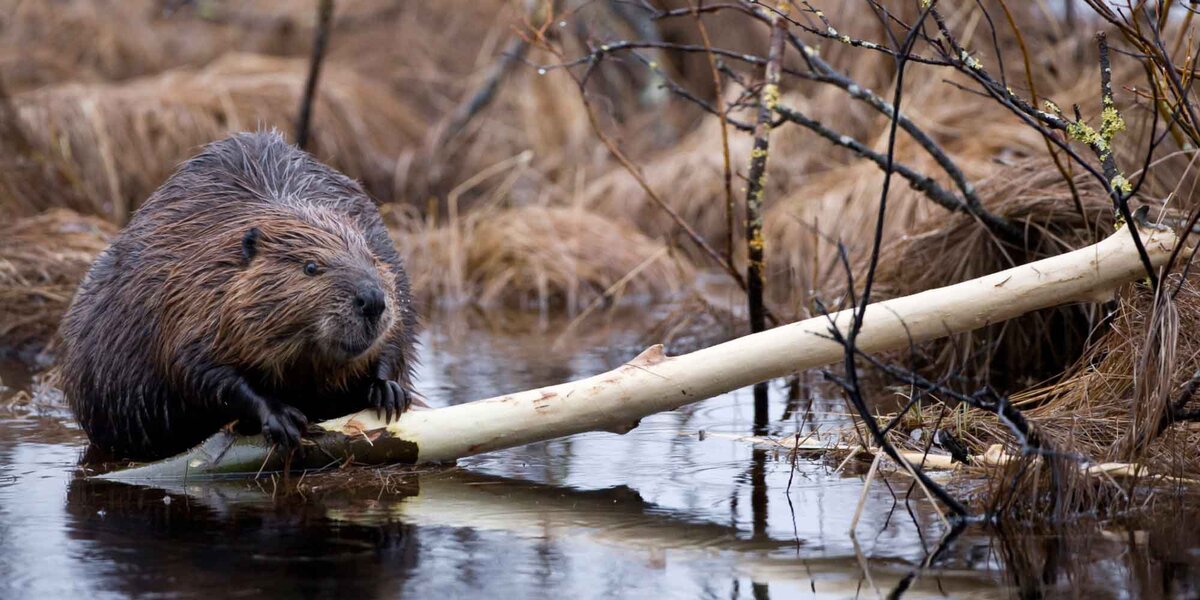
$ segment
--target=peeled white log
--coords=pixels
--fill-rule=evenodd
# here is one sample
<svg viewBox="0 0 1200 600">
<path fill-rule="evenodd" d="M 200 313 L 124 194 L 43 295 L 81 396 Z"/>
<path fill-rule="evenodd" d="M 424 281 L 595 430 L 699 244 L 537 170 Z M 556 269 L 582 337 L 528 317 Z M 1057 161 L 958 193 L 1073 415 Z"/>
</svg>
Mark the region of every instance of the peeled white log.
<svg viewBox="0 0 1200 600">
<path fill-rule="evenodd" d="M 324 436 L 314 444 L 320 447 L 298 457 L 298 466 L 317 467 L 351 456 L 358 462 L 438 463 L 481 453 L 591 431 L 627 432 L 643 417 L 676 408 L 766 380 L 841 361 L 845 349 L 829 338 L 831 322 L 846 332 L 853 313 L 846 311 L 793 323 L 677 357 L 668 357 L 657 344 L 617 369 L 585 379 L 444 408 L 411 411 L 386 427 L 370 410 L 322 423 L 322 428 L 345 436 Z M 1122 229 L 1101 242 L 1085 248 L 954 285 L 869 305 L 857 343 L 867 353 L 906 348 L 909 344 L 969 331 L 1054 305 L 1108 298 L 1119 285 L 1144 277 L 1144 270 L 1128 231 Z M 188 476 L 260 469 L 269 455 L 260 438 L 236 442 L 215 437 L 200 447 L 173 459 L 107 475 L 116 480 Z M 1165 264 L 1177 240 L 1171 231 L 1142 230 L 1142 238 L 1154 266 Z"/>
</svg>

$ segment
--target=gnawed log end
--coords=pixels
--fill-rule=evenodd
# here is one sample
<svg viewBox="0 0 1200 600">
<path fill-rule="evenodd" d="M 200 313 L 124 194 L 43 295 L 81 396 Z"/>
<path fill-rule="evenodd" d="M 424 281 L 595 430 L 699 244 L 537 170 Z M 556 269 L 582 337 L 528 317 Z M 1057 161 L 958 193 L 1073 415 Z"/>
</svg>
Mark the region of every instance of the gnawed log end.
<svg viewBox="0 0 1200 600">
<path fill-rule="evenodd" d="M 188 452 L 161 461 L 96 475 L 98 479 L 127 482 L 235 477 L 282 471 L 285 466 L 285 453 L 266 443 L 262 436 L 242 437 L 222 430 Z M 354 463 L 399 465 L 416 464 L 419 451 L 417 443 L 394 436 L 385 428 L 354 431 L 350 433 L 313 428 L 290 457 L 290 470 L 295 471 L 321 470 Z"/>
</svg>

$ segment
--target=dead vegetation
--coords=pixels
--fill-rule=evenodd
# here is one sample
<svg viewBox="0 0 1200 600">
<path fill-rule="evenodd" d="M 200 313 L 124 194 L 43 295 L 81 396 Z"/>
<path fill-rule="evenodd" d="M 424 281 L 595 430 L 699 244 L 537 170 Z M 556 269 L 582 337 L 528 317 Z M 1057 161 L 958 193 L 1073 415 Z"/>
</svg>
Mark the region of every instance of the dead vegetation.
<svg viewBox="0 0 1200 600">
<path fill-rule="evenodd" d="M 201 145 L 236 131 L 275 128 L 289 130 L 295 117 L 307 67 L 304 59 L 285 59 L 231 53 L 200 69 L 182 69 L 117 84 L 63 84 L 12 97 L 20 127 L 41 159 L 57 164 L 70 174 L 63 181 L 78 183 L 77 189 L 66 190 L 91 200 L 93 212 L 120 223 L 167 177 L 177 164 L 196 152 Z M 381 198 L 390 198 L 396 158 L 419 136 L 421 124 L 403 103 L 382 87 L 351 71 L 327 73 L 327 87 L 317 100 L 312 151 L 317 156 L 337 157 L 339 168 L 360 179 Z M 18 206 L 52 207 L 57 190 L 40 187 L 40 198 L 16 199 Z"/>
<path fill-rule="evenodd" d="M 250 3 L 227 0 L 178 1 L 148 0 L 5 0 L 0 3 L 0 76 L 14 93 L 58 83 L 120 81 L 186 66 L 201 66 L 230 51 L 286 56 L 304 54 L 311 38 L 315 12 L 307 3 L 284 0 L 267 0 Z M 339 3 L 340 27 L 369 29 L 385 20 L 396 11 L 395 3 L 387 0 L 345 0 Z"/>
<path fill-rule="evenodd" d="M 96 217 L 82 216 L 65 209 L 54 209 L 34 217 L 15 221 L 0 227 L 0 339 L 4 340 L 5 349 L 32 356 L 40 352 L 51 339 L 74 294 L 75 289 L 97 254 L 105 248 L 117 229 L 114 225 Z"/>
<path fill-rule="evenodd" d="M 537 309 L 564 308 L 573 314 L 596 304 L 615 304 L 628 297 L 645 302 L 667 300 L 691 284 L 696 274 L 688 261 L 674 254 L 669 246 L 639 233 L 631 224 L 607 218 L 577 207 L 542 207 L 533 206 L 501 210 L 478 210 L 445 226 L 430 228 L 420 223 L 408 230 L 393 230 L 402 254 L 408 257 L 408 266 L 413 284 L 428 304 L 447 306 L 470 304 L 482 307 Z"/>
<path fill-rule="evenodd" d="M 898 426 L 891 438 L 896 445 L 918 453 L 930 451 L 929 437 L 937 431 L 947 432 L 960 441 L 973 460 L 967 471 L 983 476 L 964 489 L 981 489 L 991 510 L 1036 521 L 1047 517 L 1062 523 L 1079 514 L 1112 515 L 1135 511 L 1174 497 L 1161 491 L 1194 493 L 1200 483 L 1200 458 L 1192 450 L 1200 440 L 1195 392 L 1200 376 L 1200 345 L 1187 332 L 1200 325 L 1197 277 L 1171 277 L 1164 295 L 1158 297 L 1144 285 L 1130 287 L 1117 300 L 1106 317 L 1104 329 L 1089 341 L 1080 357 L 1061 376 L 1011 396 L 1008 401 L 1024 416 L 1039 438 L 1040 451 L 1034 451 L 997 415 L 936 394 L 927 398 Z M 1167 299 L 1177 285 L 1181 291 L 1175 299 Z"/>
</svg>

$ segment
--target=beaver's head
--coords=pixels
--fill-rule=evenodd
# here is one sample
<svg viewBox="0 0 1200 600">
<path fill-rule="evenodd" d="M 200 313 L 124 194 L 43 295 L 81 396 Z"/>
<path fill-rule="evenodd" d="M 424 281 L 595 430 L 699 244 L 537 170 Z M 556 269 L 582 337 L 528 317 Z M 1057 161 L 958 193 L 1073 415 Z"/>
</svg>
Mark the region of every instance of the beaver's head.
<svg viewBox="0 0 1200 600">
<path fill-rule="evenodd" d="M 263 216 L 243 228 L 240 244 L 242 266 L 228 287 L 222 306 L 218 345 L 232 350 L 232 360 L 251 363 L 282 376 L 291 365 L 341 366 L 355 363 L 364 364 L 375 355 L 392 327 L 398 323 L 394 278 L 387 266 L 371 252 L 362 234 L 345 217 L 322 209 L 304 208 Z"/>
</svg>

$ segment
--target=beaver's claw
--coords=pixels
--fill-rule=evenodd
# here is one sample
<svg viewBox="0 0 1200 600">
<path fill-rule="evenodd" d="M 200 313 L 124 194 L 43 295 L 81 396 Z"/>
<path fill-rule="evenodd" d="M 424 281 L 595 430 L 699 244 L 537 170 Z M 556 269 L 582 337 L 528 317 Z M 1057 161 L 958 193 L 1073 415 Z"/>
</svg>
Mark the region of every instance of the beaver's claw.
<svg viewBox="0 0 1200 600">
<path fill-rule="evenodd" d="M 308 423 L 307 419 L 301 411 L 289 405 L 279 404 L 260 417 L 262 425 L 262 433 L 267 442 L 277 444 L 286 449 L 299 447 L 302 433 L 307 429 Z"/>
<path fill-rule="evenodd" d="M 410 407 L 412 400 L 411 393 L 397 381 L 381 379 L 377 379 L 371 384 L 368 394 L 368 405 L 376 409 L 377 414 L 382 413 L 385 419 L 385 423 L 391 423 L 393 415 L 397 418 Z"/>
</svg>

